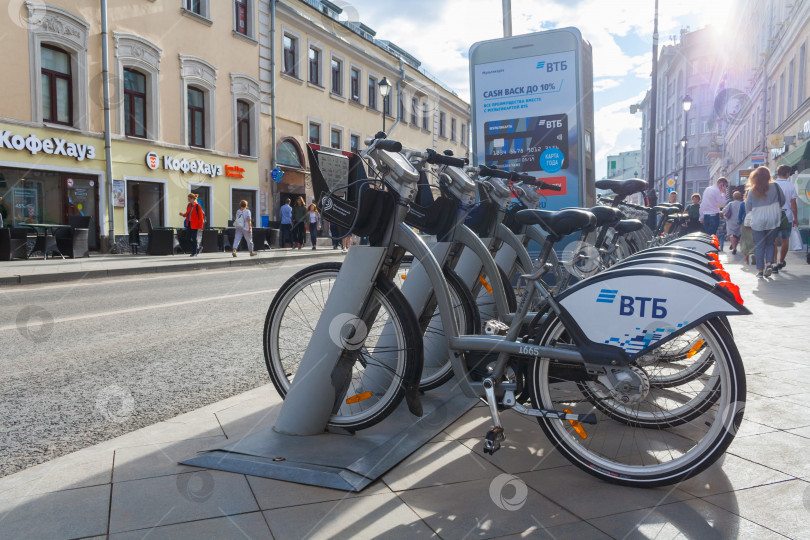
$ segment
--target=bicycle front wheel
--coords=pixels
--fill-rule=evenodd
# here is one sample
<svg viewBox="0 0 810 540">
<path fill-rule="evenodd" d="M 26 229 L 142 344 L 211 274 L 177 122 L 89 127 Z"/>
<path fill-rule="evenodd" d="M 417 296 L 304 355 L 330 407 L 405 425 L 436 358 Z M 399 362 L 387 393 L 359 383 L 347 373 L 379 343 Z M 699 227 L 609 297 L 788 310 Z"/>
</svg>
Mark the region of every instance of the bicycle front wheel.
<svg viewBox="0 0 810 540">
<path fill-rule="evenodd" d="M 375 282 L 364 314 L 359 317 L 362 322 L 364 339 L 360 343 L 353 339 L 344 350 L 343 358 L 353 361 L 351 378 L 329 421 L 329 425 L 353 431 L 367 428 L 382 420 L 394 410 L 403 398 L 407 382 L 415 380 L 421 369 L 422 340 L 418 324 L 412 310 L 401 293 L 391 282 L 381 277 Z M 268 311 L 264 328 L 264 356 L 270 377 L 281 398 L 285 398 L 311 339 L 340 339 L 341 328 L 337 328 L 334 337 L 330 327 L 329 336 L 315 336 L 314 331 L 341 267 L 341 263 L 323 263 L 308 267 L 295 274 L 279 289 Z"/>
<path fill-rule="evenodd" d="M 742 362 L 728 330 L 718 319 L 700 324 L 696 329 L 705 341 L 706 353 L 713 357 L 711 368 L 698 379 L 683 387 L 662 389 L 647 386 L 639 398 L 629 403 L 620 403 L 610 389 L 589 377 L 581 365 L 563 365 L 553 360 L 541 358 L 534 361 L 530 383 L 533 401 L 539 408 L 571 411 L 578 414 L 596 414 L 597 425 L 573 425 L 567 421 L 538 418 L 542 429 L 557 449 L 576 466 L 595 476 L 610 482 L 637 487 L 651 487 L 675 483 L 706 469 L 720 457 L 732 441 L 742 419 L 746 390 Z M 562 322 L 555 319 L 545 328 L 543 343 L 549 345 L 570 342 Z"/>
</svg>

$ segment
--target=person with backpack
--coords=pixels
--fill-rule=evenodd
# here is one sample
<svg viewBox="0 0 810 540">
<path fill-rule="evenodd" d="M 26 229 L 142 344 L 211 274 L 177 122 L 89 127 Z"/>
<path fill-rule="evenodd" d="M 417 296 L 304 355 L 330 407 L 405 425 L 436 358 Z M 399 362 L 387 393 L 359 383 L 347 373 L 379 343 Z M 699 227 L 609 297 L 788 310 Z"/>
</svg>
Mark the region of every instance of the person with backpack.
<svg viewBox="0 0 810 540">
<path fill-rule="evenodd" d="M 243 237 L 244 237 L 248 245 L 250 256 L 256 256 L 252 238 L 252 217 L 246 199 L 240 202 L 240 209 L 236 212 L 233 224 L 235 231 L 235 239 L 234 239 L 232 256 L 237 258 L 237 249 Z"/>
<path fill-rule="evenodd" d="M 188 234 L 188 239 L 191 245 L 191 252 L 190 256 L 195 257 L 199 252 L 198 234 L 200 236 L 204 225 L 204 212 L 201 206 L 197 201 L 199 195 L 194 193 L 188 193 L 188 205 L 185 213 L 178 214 L 185 218 L 184 225 Z"/>
</svg>

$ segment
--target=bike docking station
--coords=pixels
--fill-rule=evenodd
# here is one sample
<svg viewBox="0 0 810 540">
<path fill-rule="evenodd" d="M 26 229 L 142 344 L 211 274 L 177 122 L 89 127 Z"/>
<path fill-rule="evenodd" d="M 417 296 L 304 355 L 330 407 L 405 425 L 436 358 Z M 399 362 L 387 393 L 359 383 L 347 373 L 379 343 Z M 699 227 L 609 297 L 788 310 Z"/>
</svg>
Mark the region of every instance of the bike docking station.
<svg viewBox="0 0 810 540">
<path fill-rule="evenodd" d="M 354 432 L 328 427 L 328 421 L 345 393 L 345 384 L 356 358 L 353 343 L 362 343 L 363 322 L 359 317 L 364 308 L 363 299 L 368 299 L 387 248 L 368 246 L 353 246 L 348 252 L 318 321 L 274 426 L 264 428 L 242 439 L 181 462 L 186 465 L 356 492 L 360 491 L 430 440 L 474 406 L 478 401 L 455 390 L 452 379 L 442 387 L 420 395 L 417 388 L 419 375 L 407 386 L 405 398 L 393 412 L 374 426 Z M 308 149 L 314 185 L 329 194 L 349 178 L 349 185 L 365 176 L 361 159 L 353 154 L 309 145 Z M 431 283 L 416 278 L 405 281 L 409 302 L 426 302 Z M 346 216 L 345 228 L 353 224 L 352 207 L 344 200 L 334 196 L 323 201 L 323 208 Z M 394 360 L 375 353 L 375 359 L 382 362 Z M 393 339 L 384 329 L 379 340 Z M 436 247 L 439 251 L 449 243 L 438 243 Z"/>
</svg>

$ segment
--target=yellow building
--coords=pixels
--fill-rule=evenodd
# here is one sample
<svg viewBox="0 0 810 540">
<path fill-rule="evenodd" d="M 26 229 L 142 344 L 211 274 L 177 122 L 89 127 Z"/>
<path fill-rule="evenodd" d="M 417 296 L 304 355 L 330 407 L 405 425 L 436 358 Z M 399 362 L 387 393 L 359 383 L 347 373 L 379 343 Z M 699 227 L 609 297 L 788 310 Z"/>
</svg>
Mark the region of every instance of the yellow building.
<svg viewBox="0 0 810 540">
<path fill-rule="evenodd" d="M 307 168 L 305 144 L 313 143 L 349 151 L 365 148 L 362 140 L 385 128 L 390 138 L 400 141 L 408 148 L 450 150 L 457 156 L 468 156 L 469 105 L 422 69 L 418 60 L 394 44 L 377 38 L 373 30 L 344 13 L 340 7 L 326 0 L 288 0 L 275 2 L 274 7 L 269 0 L 260 0 L 260 77 L 262 96 L 261 132 L 270 151 L 275 137 L 276 151 L 261 152 L 259 168 L 263 170 L 261 214 L 274 216 L 283 198 L 302 195 L 309 201 L 314 198 Z M 285 173 L 280 182 L 272 182 L 270 171 L 274 165 Z M 385 100 L 380 94 L 380 83 L 384 80 L 390 84 L 390 93 Z M 271 88 L 275 90 L 275 127 L 271 115 Z"/>
<path fill-rule="evenodd" d="M 109 0 L 107 44 L 111 114 L 111 178 L 106 177 L 101 16 L 98 0 L 50 0 L 43 2 L 11 0 L 0 28 L 4 52 L 4 87 L 0 110 L 0 207 L 8 226 L 28 222 L 68 223 L 70 215 L 90 216 L 90 248 L 102 246 L 112 227 L 118 245 L 126 246 L 127 219 L 149 217 L 154 226 L 182 227 L 187 193 L 198 192 L 210 226 L 226 226 L 240 200 L 247 199 L 255 209 L 259 199 L 258 155 L 260 151 L 257 10 L 252 0 L 155 0 L 149 1 Z M 113 222 L 108 219 L 111 205 Z"/>
</svg>

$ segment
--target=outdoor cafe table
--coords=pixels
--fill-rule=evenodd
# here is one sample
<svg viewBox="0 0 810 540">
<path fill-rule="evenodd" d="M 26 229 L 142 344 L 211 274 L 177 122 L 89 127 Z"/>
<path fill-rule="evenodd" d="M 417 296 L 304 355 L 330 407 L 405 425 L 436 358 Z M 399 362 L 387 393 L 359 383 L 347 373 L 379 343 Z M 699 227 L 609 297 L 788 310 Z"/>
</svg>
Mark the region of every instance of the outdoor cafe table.
<svg viewBox="0 0 810 540">
<path fill-rule="evenodd" d="M 24 223 L 21 225 L 34 229 L 37 235 L 34 247 L 29 254 L 38 251 L 42 251 L 44 255 L 44 260 L 47 260 L 47 256 L 48 252 L 57 252 L 64 260 L 64 256 L 57 246 L 56 239 L 54 235 L 55 230 L 60 229 L 71 228 L 71 225 L 66 225 L 43 223 Z"/>
</svg>

